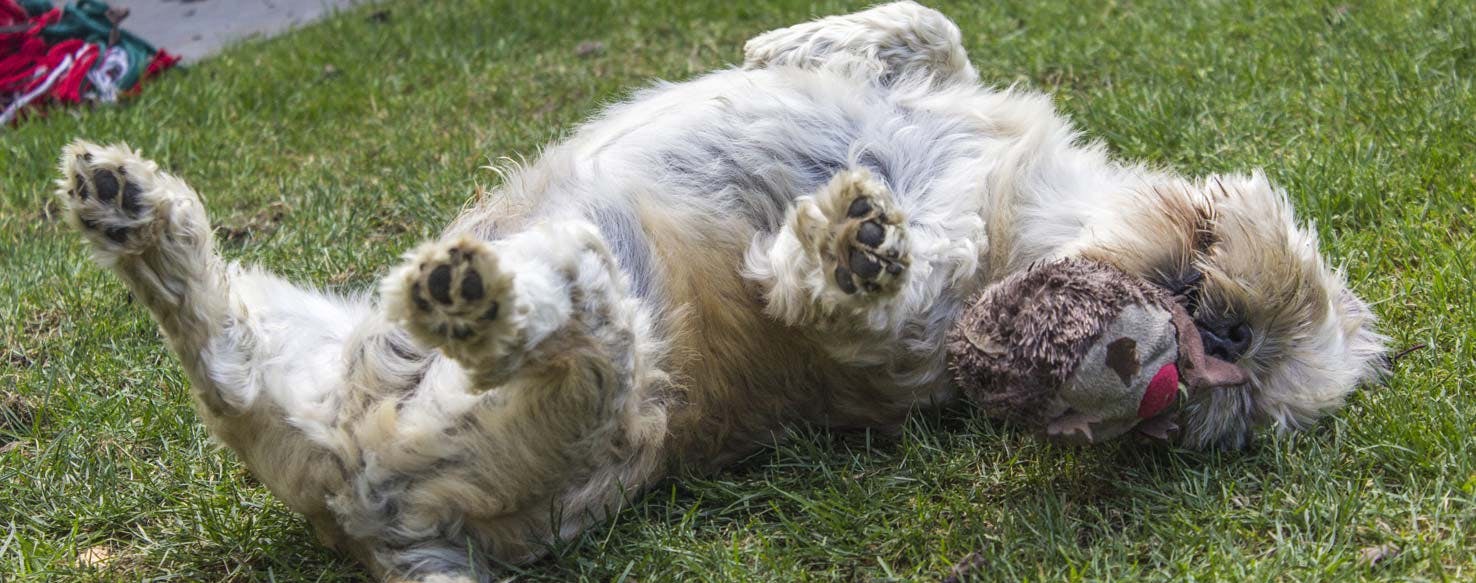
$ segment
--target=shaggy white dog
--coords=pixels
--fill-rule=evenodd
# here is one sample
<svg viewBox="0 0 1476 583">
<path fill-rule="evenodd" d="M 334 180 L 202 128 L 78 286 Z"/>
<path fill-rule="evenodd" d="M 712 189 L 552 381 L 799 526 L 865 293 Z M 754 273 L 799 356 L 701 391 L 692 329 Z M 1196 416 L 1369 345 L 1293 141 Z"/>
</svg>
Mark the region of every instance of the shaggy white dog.
<svg viewBox="0 0 1476 583">
<path fill-rule="evenodd" d="M 554 538 L 574 536 L 676 467 L 712 469 L 779 437 L 791 421 L 853 427 L 896 427 L 911 410 L 953 400 L 942 339 L 969 297 L 1009 274 L 1043 260 L 1076 256 L 1099 260 L 1184 293 L 1210 349 L 1245 369 L 1251 381 L 1239 388 L 1195 395 L 1178 413 L 1188 447 L 1239 447 L 1257 425 L 1296 429 L 1337 407 L 1354 385 L 1378 375 L 1383 348 L 1369 311 L 1318 254 L 1313 234 L 1297 225 L 1285 197 L 1258 174 L 1191 179 L 1111 159 L 1098 144 L 1084 144 L 1043 95 L 981 87 L 949 19 L 917 4 L 903 2 L 768 33 L 747 43 L 745 66 L 640 91 L 546 151 L 536 163 L 510 172 L 503 187 L 457 219 L 444 236 L 409 253 L 382 283 L 379 300 L 328 296 L 217 257 L 201 201 L 187 185 L 125 147 L 75 142 L 62 153 L 59 194 L 100 262 L 117 273 L 157 320 L 190 377 L 205 422 L 287 506 L 309 517 L 325 541 L 353 553 L 382 579 L 455 580 L 491 577 L 488 558 L 516 562 L 537 558 Z"/>
</svg>

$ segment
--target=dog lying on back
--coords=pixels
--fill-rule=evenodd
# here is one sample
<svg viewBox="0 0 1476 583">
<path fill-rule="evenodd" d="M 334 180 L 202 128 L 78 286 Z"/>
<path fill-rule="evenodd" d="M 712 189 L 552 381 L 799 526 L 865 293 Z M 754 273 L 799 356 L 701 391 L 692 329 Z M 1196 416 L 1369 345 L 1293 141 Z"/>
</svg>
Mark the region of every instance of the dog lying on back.
<svg viewBox="0 0 1476 583">
<path fill-rule="evenodd" d="M 325 542 L 355 554 L 381 579 L 426 581 L 489 578 L 489 559 L 519 563 L 539 557 L 551 540 L 577 534 L 677 467 L 712 470 L 782 436 L 787 423 L 805 422 L 837 427 L 896 428 L 912 410 L 954 400 L 943 339 L 969 299 L 992 284 L 1035 263 L 1064 258 L 1095 259 L 1185 297 L 1208 351 L 1244 370 L 1244 385 L 1192 396 L 1178 411 L 1182 443 L 1190 447 L 1240 447 L 1258 426 L 1297 429 L 1335 409 L 1355 386 L 1380 374 L 1383 345 L 1368 308 L 1319 255 L 1314 235 L 1297 224 L 1287 199 L 1259 174 L 1189 178 L 1111 159 L 1099 144 L 1085 144 L 1044 95 L 984 88 L 968 61 L 956 26 L 936 11 L 903 2 L 770 32 L 748 42 L 744 66 L 644 90 L 610 108 L 529 166 L 511 170 L 501 188 L 455 220 L 441 238 L 416 248 L 383 280 L 378 299 L 334 297 L 219 258 L 201 201 L 186 184 L 124 146 L 70 145 L 62 153 L 59 195 L 100 263 L 115 271 L 155 317 L 189 376 L 205 422 L 287 506 L 309 518 Z"/>
</svg>

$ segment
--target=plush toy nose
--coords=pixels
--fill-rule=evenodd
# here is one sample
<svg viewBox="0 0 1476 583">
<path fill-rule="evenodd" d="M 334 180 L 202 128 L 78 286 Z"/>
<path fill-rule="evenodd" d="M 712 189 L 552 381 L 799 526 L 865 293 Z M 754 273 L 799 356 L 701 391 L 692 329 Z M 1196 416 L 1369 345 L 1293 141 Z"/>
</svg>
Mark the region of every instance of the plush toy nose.
<svg viewBox="0 0 1476 583">
<path fill-rule="evenodd" d="M 1140 419 L 1148 419 L 1157 415 L 1174 402 L 1178 394 L 1179 384 L 1179 376 L 1176 364 L 1171 363 L 1162 367 L 1150 381 L 1140 403 L 1137 414 Z"/>
<path fill-rule="evenodd" d="M 1248 350 L 1252 341 L 1252 333 L 1249 326 L 1243 322 L 1234 322 L 1226 324 L 1212 325 L 1206 325 L 1196 322 L 1204 349 L 1206 354 L 1232 363 L 1240 359 Z"/>
</svg>

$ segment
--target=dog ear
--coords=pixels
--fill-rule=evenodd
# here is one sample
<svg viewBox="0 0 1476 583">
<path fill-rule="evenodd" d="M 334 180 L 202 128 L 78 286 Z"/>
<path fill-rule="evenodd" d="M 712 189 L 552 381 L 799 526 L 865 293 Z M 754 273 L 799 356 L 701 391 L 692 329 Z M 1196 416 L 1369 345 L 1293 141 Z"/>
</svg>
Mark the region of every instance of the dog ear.
<svg viewBox="0 0 1476 583">
<path fill-rule="evenodd" d="M 1356 296 L 1351 290 L 1345 288 L 1340 291 L 1335 308 L 1340 320 L 1343 324 L 1343 332 L 1349 343 L 1355 347 L 1379 352 L 1379 357 L 1366 360 L 1367 364 L 1360 373 L 1358 381 L 1360 386 L 1374 386 L 1386 384 L 1392 373 L 1394 365 L 1402 358 L 1414 351 L 1424 348 L 1423 344 L 1414 346 L 1395 354 L 1387 347 L 1387 339 L 1374 331 L 1376 317 L 1366 302 Z"/>
</svg>

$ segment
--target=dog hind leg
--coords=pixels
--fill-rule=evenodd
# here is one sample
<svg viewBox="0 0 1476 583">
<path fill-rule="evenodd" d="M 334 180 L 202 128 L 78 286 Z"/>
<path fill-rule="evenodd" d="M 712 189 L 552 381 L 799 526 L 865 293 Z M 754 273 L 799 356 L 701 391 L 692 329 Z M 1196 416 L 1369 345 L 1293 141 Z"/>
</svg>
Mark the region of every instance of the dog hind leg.
<svg viewBox="0 0 1476 583">
<path fill-rule="evenodd" d="M 882 5 L 852 14 L 828 17 L 762 34 L 746 42 L 744 68 L 753 69 L 777 66 L 818 67 L 863 67 L 885 84 L 908 75 L 928 75 L 938 84 L 977 82 L 977 75 L 963 48 L 959 28 L 941 13 L 913 2 L 905 1 Z"/>
<path fill-rule="evenodd" d="M 544 367 L 572 348 L 593 348 L 629 360 L 632 322 L 598 320 L 644 317 L 636 301 L 627 295 L 624 278 L 595 228 L 580 220 L 543 225 L 492 244 L 466 235 L 423 245 L 407 255 L 407 261 L 387 275 L 380 289 L 389 319 L 402 325 L 421 345 L 438 350 L 455 361 L 468 373 L 472 392 L 494 389 L 526 369 Z M 609 333 L 617 337 L 594 338 Z"/>
<path fill-rule="evenodd" d="M 574 535 L 622 505 L 626 497 L 646 488 L 658 475 L 666 427 L 659 392 L 665 378 L 654 365 L 653 340 L 643 307 L 628 294 L 626 281 L 595 228 L 582 220 L 551 222 L 494 242 L 457 235 L 419 247 L 386 277 L 381 289 L 385 313 L 423 345 L 455 361 L 461 379 L 453 385 L 471 390 L 458 396 L 419 394 L 383 404 L 365 417 L 384 421 L 361 426 L 354 435 L 365 469 L 356 480 L 353 497 L 334 502 L 349 530 L 375 542 L 374 559 L 387 571 L 411 579 L 485 571 L 481 556 L 521 563 L 541 555 L 555 539 Z"/>
<path fill-rule="evenodd" d="M 141 158 L 125 146 L 102 147 L 79 141 L 64 148 L 58 194 L 68 210 L 66 217 L 90 244 L 96 261 L 115 272 L 152 313 L 189 374 L 198 398 L 212 413 L 234 414 L 249 406 L 250 396 L 235 393 L 217 383 L 208 362 L 212 340 L 223 336 L 232 319 L 227 266 L 215 255 L 210 227 L 198 196 L 179 179 L 157 170 L 157 164 Z"/>
<path fill-rule="evenodd" d="M 115 273 L 154 317 L 188 376 L 204 422 L 215 436 L 237 451 L 251 471 L 292 509 L 308 515 L 328 544 L 341 542 L 324 502 L 324 493 L 343 480 L 333 455 L 312 433 L 332 422 L 343 375 L 342 350 L 354 329 L 373 314 L 371 307 L 299 288 L 261 271 L 225 263 L 213 250 L 212 231 L 200 199 L 189 186 L 123 145 L 101 146 L 79 141 L 63 148 L 58 194 L 65 208 L 68 222 L 84 236 L 98 262 Z"/>
</svg>

